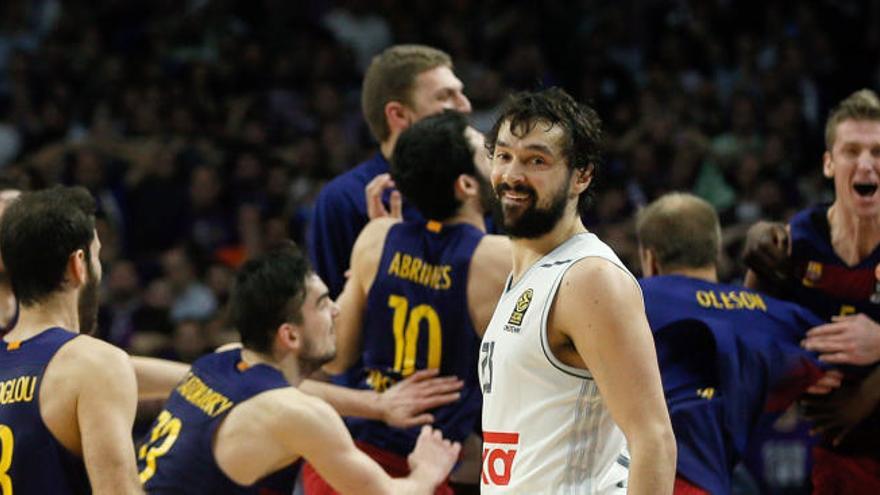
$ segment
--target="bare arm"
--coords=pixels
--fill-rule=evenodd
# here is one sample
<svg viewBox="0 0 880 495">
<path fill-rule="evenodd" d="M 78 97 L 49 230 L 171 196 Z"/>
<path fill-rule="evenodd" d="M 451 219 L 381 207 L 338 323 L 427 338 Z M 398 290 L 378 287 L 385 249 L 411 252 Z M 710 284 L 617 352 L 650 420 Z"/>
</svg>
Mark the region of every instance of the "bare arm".
<svg viewBox="0 0 880 495">
<path fill-rule="evenodd" d="M 80 433 L 83 456 L 93 493 L 98 494 L 138 494 L 143 492 L 138 477 L 131 432 L 137 403 L 137 385 L 135 375 L 127 354 L 105 343 L 91 339 L 78 339 L 85 349 L 79 353 L 80 364 L 77 376 L 71 378 L 78 381 L 80 387 L 77 399 L 77 421 Z"/>
<path fill-rule="evenodd" d="M 330 404 L 342 416 L 355 416 L 382 421 L 394 427 L 405 428 L 433 422 L 433 416 L 425 411 L 457 401 L 460 397 L 459 391 L 463 386 L 463 382 L 456 377 L 437 377 L 439 370 L 429 369 L 419 371 L 394 385 L 382 393 L 366 390 L 351 389 L 313 380 L 306 380 L 298 387 L 301 391 L 321 398 Z"/>
<path fill-rule="evenodd" d="M 188 364 L 163 359 L 139 356 L 131 356 L 130 359 L 136 375 L 138 400 L 165 399 L 186 374 L 190 367 Z"/>
<path fill-rule="evenodd" d="M 470 266 L 467 290 L 470 316 L 475 329 L 478 335 L 482 336 L 491 319 L 497 302 L 502 294 L 506 280 L 511 270 L 512 258 L 510 251 L 510 240 L 505 236 L 487 235 L 479 243 L 473 255 Z"/>
<path fill-rule="evenodd" d="M 350 263 L 350 275 L 339 298 L 340 312 L 335 325 L 337 350 L 336 357 L 322 368 L 327 372 L 335 375 L 344 372 L 357 361 L 361 353 L 362 323 L 363 313 L 366 307 L 367 297 L 378 268 L 384 243 L 388 230 L 397 220 L 387 218 L 381 218 L 372 221 L 364 228 L 356 241 L 352 251 Z"/>
<path fill-rule="evenodd" d="M 391 479 L 383 469 L 365 454 L 356 448 L 342 421 L 329 406 L 318 401 L 311 401 L 307 404 L 301 403 L 290 413 L 292 417 L 281 423 L 296 424 L 296 428 L 279 428 L 278 433 L 291 451 L 298 453 L 305 457 L 334 489 L 343 494 L 423 494 L 427 495 L 433 493 L 435 488 L 448 474 L 458 456 L 460 446 L 443 440 L 439 433 L 425 426 L 410 459 L 411 473 L 407 478 Z"/>
<path fill-rule="evenodd" d="M 655 348 L 645 314 L 643 301 L 636 282 L 628 275 L 607 261 L 597 258 L 588 258 L 577 263 L 566 273 L 552 308 L 551 329 L 568 337 L 574 346 L 575 356 L 568 356 L 569 364 L 577 364 L 578 357 L 593 376 L 612 417 L 626 436 L 632 460 L 630 467 L 628 494 L 653 494 L 672 493 L 676 464 L 676 446 L 663 393 Z"/>
</svg>

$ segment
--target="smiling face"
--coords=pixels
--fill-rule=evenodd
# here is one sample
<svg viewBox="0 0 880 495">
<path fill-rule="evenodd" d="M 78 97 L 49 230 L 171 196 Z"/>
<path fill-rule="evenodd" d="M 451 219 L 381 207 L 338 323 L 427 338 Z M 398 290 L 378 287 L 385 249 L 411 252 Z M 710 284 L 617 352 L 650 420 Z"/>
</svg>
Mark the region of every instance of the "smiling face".
<svg viewBox="0 0 880 495">
<path fill-rule="evenodd" d="M 875 217 L 880 214 L 880 160 L 880 122 L 869 120 L 857 120 L 850 119 L 842 121 L 837 127 L 834 142 L 831 151 L 826 151 L 823 157 L 823 169 L 825 176 L 834 180 L 835 202 L 848 212 L 859 217 Z"/>
<path fill-rule="evenodd" d="M 492 185 L 500 205 L 503 227 L 512 238 L 537 238 L 551 231 L 567 211 L 576 209 L 577 193 L 572 192 L 572 170 L 567 166 L 562 149 L 565 133 L 563 127 L 540 121 L 524 134 L 512 132 L 509 120 L 500 126 L 492 158 Z"/>
</svg>

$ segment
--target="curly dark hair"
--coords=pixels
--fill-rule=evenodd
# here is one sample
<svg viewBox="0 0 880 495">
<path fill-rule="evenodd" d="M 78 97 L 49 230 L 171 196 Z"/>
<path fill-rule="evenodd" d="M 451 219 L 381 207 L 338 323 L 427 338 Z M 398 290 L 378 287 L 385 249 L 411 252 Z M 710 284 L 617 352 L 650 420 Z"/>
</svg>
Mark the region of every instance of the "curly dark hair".
<svg viewBox="0 0 880 495">
<path fill-rule="evenodd" d="M 454 192 L 454 183 L 461 174 L 476 176 L 477 172 L 474 162 L 474 148 L 464 134 L 468 124 L 463 114 L 450 110 L 425 118 L 406 129 L 399 138 L 395 146 L 390 169 L 392 177 L 401 193 L 410 202 L 428 219 L 443 221 L 456 214 L 461 205 Z"/>
<path fill-rule="evenodd" d="M 511 133 L 518 137 L 525 136 L 541 123 L 547 125 L 548 130 L 558 125 L 566 132 L 562 152 L 568 166 L 572 169 L 592 170 L 593 184 L 595 184 L 601 157 L 601 142 L 602 138 L 601 121 L 595 110 L 574 100 L 570 95 L 560 88 L 553 87 L 539 92 L 521 92 L 510 95 L 502 106 L 498 118 L 486 137 L 486 149 L 493 155 L 499 131 L 505 122 L 509 122 Z M 578 203 L 578 210 L 582 215 L 589 205 L 595 187 L 591 186 L 580 195 Z"/>
</svg>

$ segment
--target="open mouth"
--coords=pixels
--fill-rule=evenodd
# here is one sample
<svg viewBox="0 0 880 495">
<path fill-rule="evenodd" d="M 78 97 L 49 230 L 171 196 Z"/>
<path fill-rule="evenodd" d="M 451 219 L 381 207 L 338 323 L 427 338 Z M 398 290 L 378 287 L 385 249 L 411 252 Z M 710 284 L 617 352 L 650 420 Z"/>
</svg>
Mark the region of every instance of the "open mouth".
<svg viewBox="0 0 880 495">
<path fill-rule="evenodd" d="M 878 184 L 874 183 L 856 183 L 853 187 L 857 194 L 862 197 L 867 197 L 872 196 L 876 192 L 878 188 Z"/>
</svg>

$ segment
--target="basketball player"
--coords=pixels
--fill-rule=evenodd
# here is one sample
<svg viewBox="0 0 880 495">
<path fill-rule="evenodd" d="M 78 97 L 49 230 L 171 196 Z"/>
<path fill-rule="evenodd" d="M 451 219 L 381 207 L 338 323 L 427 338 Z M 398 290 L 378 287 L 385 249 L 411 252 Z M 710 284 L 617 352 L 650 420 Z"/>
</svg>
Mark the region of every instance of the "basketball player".
<svg viewBox="0 0 880 495">
<path fill-rule="evenodd" d="M 471 128 L 462 114 L 450 111 L 420 120 L 402 133 L 395 148 L 390 170 L 402 196 L 429 220 L 397 221 L 389 217 L 371 221 L 359 236 L 352 253 L 350 277 L 340 299 L 341 309 L 337 357 L 324 369 L 340 373 L 362 357 L 364 369 L 358 387 L 380 391 L 421 369 L 440 369 L 443 375 L 457 375 L 465 384 L 459 401 L 434 411 L 434 426 L 452 440 L 463 442 L 478 422 L 481 400 L 476 368 L 478 340 L 491 315 L 492 303 L 497 300 L 510 267 L 509 241 L 503 236 L 485 236 L 484 216 L 491 200 L 483 135 Z M 358 446 L 373 457 L 394 477 L 407 474 L 405 457 L 416 441 L 419 430 L 392 428 L 375 421 L 349 421 Z M 309 495 L 331 493 L 325 485 L 305 471 L 306 490 Z M 451 493 L 447 486 L 437 493 Z"/>
<path fill-rule="evenodd" d="M 599 156 L 600 122 L 593 109 L 578 104 L 560 88 L 514 95 L 506 102 L 487 140 L 492 159 L 492 183 L 501 207 L 503 227 L 512 240 L 513 269 L 483 339 L 479 365 L 483 394 L 484 463 L 482 493 L 600 493 L 671 494 L 675 472 L 676 448 L 660 381 L 655 351 L 638 284 L 609 247 L 585 229 L 580 217 Z M 627 444 L 632 457 L 626 458 Z"/>
<path fill-rule="evenodd" d="M 57 188 L 24 194 L 7 208 L 0 229 L 3 262 L 21 311 L 17 324 L 4 336 L 0 354 L 0 487 L 4 494 L 140 493 L 131 434 L 137 398 L 135 377 L 127 354 L 104 342 L 79 333 L 81 328 L 90 328 L 97 312 L 97 286 L 102 273 L 98 257 L 100 246 L 94 223 L 95 202 L 84 188 Z"/>
<path fill-rule="evenodd" d="M 149 493 L 213 494 L 240 493 L 290 494 L 295 478 L 294 462 L 305 457 L 331 485 L 342 493 L 430 493 L 447 475 L 457 457 L 460 446 L 442 439 L 442 435 L 425 426 L 409 462 L 413 471 L 408 478 L 391 479 L 373 461 L 356 449 L 339 416 L 323 401 L 295 389 L 302 379 L 335 356 L 334 322 L 339 309 L 329 296 L 326 286 L 309 269 L 306 261 L 297 251 L 285 248 L 247 262 L 239 272 L 231 298 L 231 319 L 241 336 L 243 347 L 212 354 L 197 360 L 181 384 L 177 386 L 137 452 L 141 480 Z"/>
<path fill-rule="evenodd" d="M 750 230 L 744 259 L 752 269 L 747 279 L 752 285 L 771 287 L 815 312 L 828 323 L 810 330 L 804 346 L 819 353 L 824 362 L 854 366 L 846 369 L 848 378 L 841 389 L 824 400 L 830 408 L 814 403 L 810 409 L 823 411 L 816 418 L 818 430 L 827 430 L 820 445 L 814 449 L 813 493 L 880 493 L 880 456 L 876 447 L 879 436 L 880 373 L 876 366 L 880 356 L 880 253 L 880 100 L 872 90 L 862 90 L 852 94 L 831 111 L 825 130 L 826 151 L 823 156 L 823 173 L 834 182 L 835 199 L 831 205 L 823 204 L 806 209 L 792 218 L 787 228 L 781 224 L 759 223 Z"/>
<path fill-rule="evenodd" d="M 427 116 L 449 109 L 469 113 L 472 105 L 463 93 L 463 84 L 454 74 L 451 58 L 445 52 L 422 45 L 396 45 L 387 49 L 373 59 L 365 74 L 362 89 L 362 112 L 373 136 L 380 143 L 380 150 L 373 157 L 330 181 L 322 190 L 317 199 L 308 237 L 310 257 L 317 273 L 329 286 L 331 297 L 337 297 L 343 289 L 351 251 L 357 236 L 369 220 L 363 191 L 372 178 L 389 171 L 389 161 L 400 133 L 410 125 Z M 403 217 L 408 220 L 422 219 L 416 209 L 409 205 L 403 205 Z"/>
<path fill-rule="evenodd" d="M 649 323 L 654 334 L 664 389 L 678 448 L 678 462 L 675 494 L 730 494 L 732 469 L 744 455 L 747 443 L 766 405 L 776 411 L 783 409 L 821 375 L 820 364 L 811 353 L 800 348 L 799 343 L 807 329 L 822 323 L 819 318 L 802 307 L 735 286 L 718 283 L 716 263 L 720 250 L 721 232 L 717 214 L 709 203 L 691 194 L 671 193 L 661 197 L 639 212 L 636 223 L 643 278 L 641 282 Z M 831 371 L 830 384 L 811 388 L 811 392 L 828 392 L 841 378 Z"/>
</svg>

